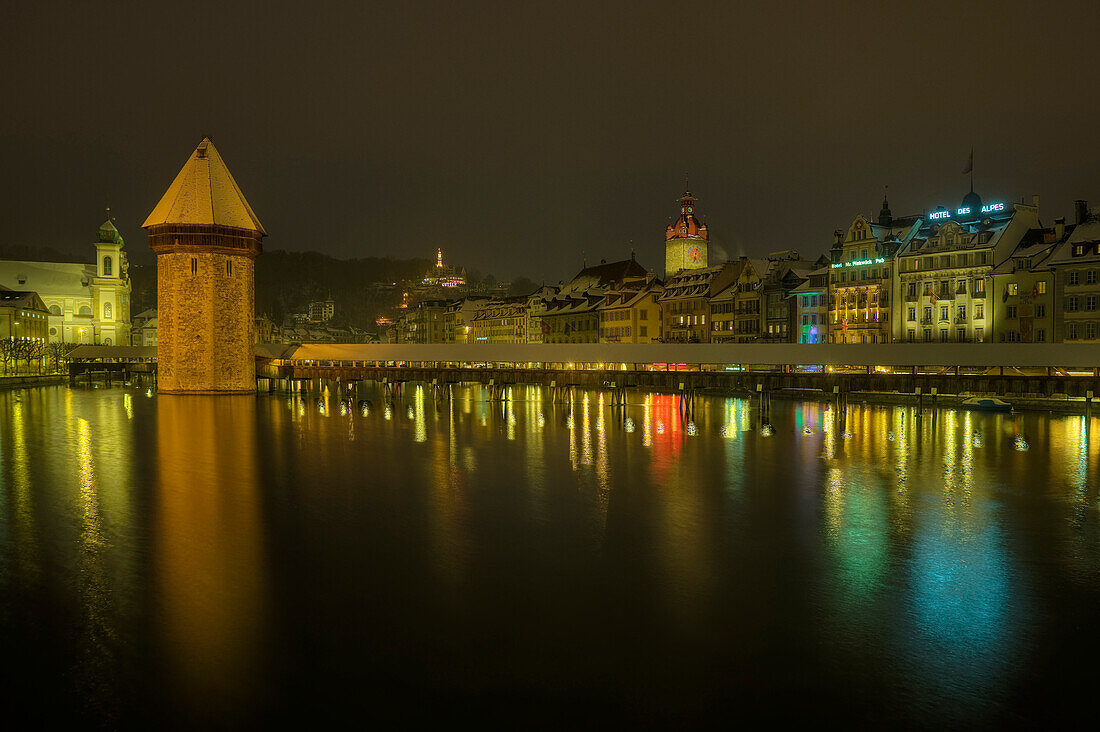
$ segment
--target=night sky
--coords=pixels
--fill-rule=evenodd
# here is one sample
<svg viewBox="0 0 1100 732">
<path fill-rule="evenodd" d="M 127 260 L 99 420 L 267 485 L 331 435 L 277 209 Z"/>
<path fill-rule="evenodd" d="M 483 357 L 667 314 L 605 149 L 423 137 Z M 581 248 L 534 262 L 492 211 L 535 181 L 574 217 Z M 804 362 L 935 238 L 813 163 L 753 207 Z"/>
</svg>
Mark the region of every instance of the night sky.
<svg viewBox="0 0 1100 732">
<path fill-rule="evenodd" d="M 0 181 L 6 241 L 72 251 L 89 244 L 108 204 L 131 248 L 146 247 L 140 224 L 204 134 L 211 136 L 268 231 L 268 249 L 316 250 L 339 256 L 431 257 L 441 245 L 450 261 L 498 276 L 558 281 L 588 261 L 628 257 L 631 240 L 645 266 L 662 271 L 664 227 L 677 208 L 686 172 L 713 237 L 712 259 L 795 247 L 810 258 L 829 248 L 832 231 L 860 212 L 876 214 L 887 183 L 895 216 L 957 203 L 970 186 L 962 170 L 974 146 L 977 191 L 989 202 L 1041 195 L 1041 219 L 1070 214 L 1075 197 L 1100 201 L 1098 4 L 1094 3 L 857 3 L 497 2 L 279 3 L 5 2 L 0 7 L 4 161 Z"/>
</svg>

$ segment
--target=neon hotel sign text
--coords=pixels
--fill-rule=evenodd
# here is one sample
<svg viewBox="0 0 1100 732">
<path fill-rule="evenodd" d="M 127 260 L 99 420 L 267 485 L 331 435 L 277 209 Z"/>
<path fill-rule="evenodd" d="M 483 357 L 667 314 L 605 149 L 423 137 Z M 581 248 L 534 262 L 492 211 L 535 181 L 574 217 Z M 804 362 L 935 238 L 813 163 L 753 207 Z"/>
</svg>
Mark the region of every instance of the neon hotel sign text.
<svg viewBox="0 0 1100 732">
<path fill-rule="evenodd" d="M 1005 203 L 1000 202 L 983 205 L 981 209 L 981 213 L 988 213 L 997 212 L 1005 210 Z M 939 220 L 951 218 L 953 214 L 950 210 L 937 210 L 930 213 L 928 217 L 931 220 Z M 971 206 L 957 208 L 954 213 L 955 216 L 965 216 L 972 213 Z"/>
</svg>

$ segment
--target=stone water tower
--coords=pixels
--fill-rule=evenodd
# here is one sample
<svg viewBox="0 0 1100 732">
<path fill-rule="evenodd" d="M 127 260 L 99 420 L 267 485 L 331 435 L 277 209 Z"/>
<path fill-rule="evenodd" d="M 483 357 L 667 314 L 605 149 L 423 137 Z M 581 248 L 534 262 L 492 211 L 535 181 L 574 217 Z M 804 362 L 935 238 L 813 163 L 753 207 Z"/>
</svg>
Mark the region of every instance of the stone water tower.
<svg viewBox="0 0 1100 732">
<path fill-rule="evenodd" d="M 158 284 L 158 392 L 216 394 L 255 392 L 254 261 L 261 252 L 265 231 L 209 138 L 200 143 L 144 223 L 150 247 L 156 253 Z"/>
</svg>

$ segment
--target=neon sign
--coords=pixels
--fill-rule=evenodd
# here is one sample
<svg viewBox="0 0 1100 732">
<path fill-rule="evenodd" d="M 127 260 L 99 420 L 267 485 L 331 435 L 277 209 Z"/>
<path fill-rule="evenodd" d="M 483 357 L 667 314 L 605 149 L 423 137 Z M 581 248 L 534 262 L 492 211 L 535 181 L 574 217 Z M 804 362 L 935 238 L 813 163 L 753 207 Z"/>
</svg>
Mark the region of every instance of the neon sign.
<svg viewBox="0 0 1100 732">
<path fill-rule="evenodd" d="M 880 257 L 878 258 L 853 261 L 841 263 L 834 263 L 829 266 L 835 269 L 837 268 L 848 267 L 862 266 L 874 264 L 884 264 L 886 260 Z"/>
<path fill-rule="evenodd" d="M 954 216 L 966 216 L 972 213 L 972 206 L 958 207 L 954 212 L 944 209 L 934 211 L 928 214 L 928 218 L 933 221 L 951 218 Z M 998 202 L 996 203 L 986 204 L 981 207 L 981 213 L 985 214 L 1003 211 L 1007 208 L 1005 202 Z"/>
</svg>

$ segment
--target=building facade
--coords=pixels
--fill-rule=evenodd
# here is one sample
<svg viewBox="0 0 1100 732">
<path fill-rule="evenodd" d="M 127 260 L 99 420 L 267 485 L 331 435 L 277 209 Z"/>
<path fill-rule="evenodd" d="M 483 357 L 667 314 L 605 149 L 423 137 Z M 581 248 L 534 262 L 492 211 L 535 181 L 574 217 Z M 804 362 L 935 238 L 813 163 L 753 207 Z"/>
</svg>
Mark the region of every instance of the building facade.
<svg viewBox="0 0 1100 732">
<path fill-rule="evenodd" d="M 667 342 L 711 342 L 711 298 L 723 290 L 736 279 L 744 266 L 744 259 L 733 262 L 700 269 L 681 269 L 665 283 L 665 290 L 658 298 L 662 311 L 662 341 Z"/>
<path fill-rule="evenodd" d="M 792 290 L 789 296 L 795 321 L 792 337 L 794 342 L 804 344 L 828 343 L 829 286 L 830 268 L 826 265 L 812 271 L 804 282 Z"/>
<path fill-rule="evenodd" d="M 143 224 L 157 259 L 158 289 L 158 391 L 166 393 L 253 393 L 255 389 L 255 330 L 254 261 L 261 254 L 264 230 L 210 139 L 204 138 Z"/>
<path fill-rule="evenodd" d="M 1054 303 L 1052 309 L 1054 317 L 1053 326 L 1056 339 L 1067 343 L 1100 342 L 1100 207 L 1089 210 L 1086 201 L 1075 201 L 1076 220 L 1071 233 L 1057 247 L 1045 264 L 1053 274 Z"/>
<path fill-rule="evenodd" d="M 970 192 L 956 209 L 938 208 L 919 222 L 918 229 L 897 256 L 899 311 L 894 319 L 893 337 L 900 342 L 992 342 L 1001 324 L 996 316 L 997 296 L 993 272 L 1008 260 L 1030 231 L 1039 227 L 1037 201 L 1032 204 L 998 202 L 985 205 L 977 194 Z"/>
<path fill-rule="evenodd" d="M 922 219 L 912 216 L 895 220 L 885 197 L 877 221 L 859 214 L 846 229 L 834 231 L 834 243 L 830 253 L 829 316 L 829 343 L 890 343 L 894 338 L 893 304 L 895 299 L 896 281 L 895 261 L 898 253 L 914 235 Z"/>
<path fill-rule="evenodd" d="M 619 289 L 606 293 L 603 304 L 599 307 L 600 323 L 599 343 L 648 343 L 659 341 L 661 337 L 661 307 L 658 299 L 665 289 L 658 280 L 653 280 L 640 287 Z"/>
</svg>

